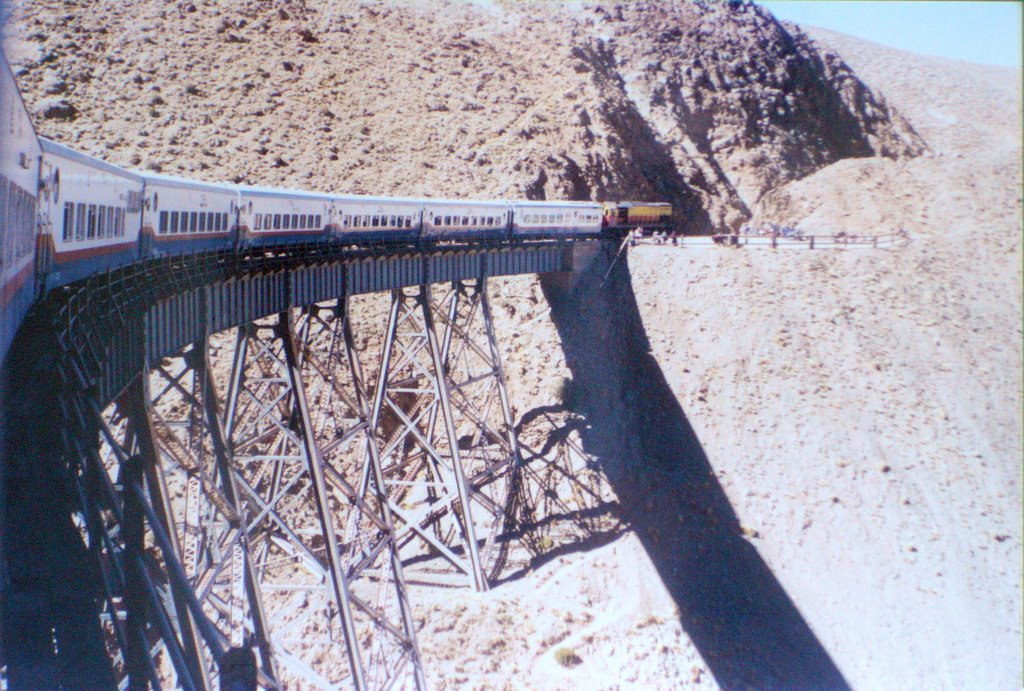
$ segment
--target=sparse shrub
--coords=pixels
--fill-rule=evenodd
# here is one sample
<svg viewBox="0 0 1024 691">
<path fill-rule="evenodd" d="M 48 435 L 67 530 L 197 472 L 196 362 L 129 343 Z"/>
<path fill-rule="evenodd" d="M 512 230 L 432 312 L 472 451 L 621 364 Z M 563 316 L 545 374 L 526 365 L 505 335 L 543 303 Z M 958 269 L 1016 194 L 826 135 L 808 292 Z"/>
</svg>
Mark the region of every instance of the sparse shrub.
<svg viewBox="0 0 1024 691">
<path fill-rule="evenodd" d="M 575 408 L 577 401 L 578 388 L 574 380 L 568 377 L 561 377 L 557 382 L 555 388 L 555 398 L 565 407 L 571 409 Z"/>
<path fill-rule="evenodd" d="M 572 668 L 577 666 L 582 663 L 582 660 L 572 648 L 563 647 L 558 649 L 554 652 L 554 656 L 557 663 L 567 668 Z"/>
</svg>

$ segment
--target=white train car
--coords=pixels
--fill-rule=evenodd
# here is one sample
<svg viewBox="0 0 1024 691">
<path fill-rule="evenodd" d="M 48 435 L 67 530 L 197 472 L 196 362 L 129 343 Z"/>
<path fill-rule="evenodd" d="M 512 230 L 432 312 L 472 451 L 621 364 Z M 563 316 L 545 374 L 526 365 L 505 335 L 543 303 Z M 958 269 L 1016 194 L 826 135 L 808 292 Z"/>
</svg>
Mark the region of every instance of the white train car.
<svg viewBox="0 0 1024 691">
<path fill-rule="evenodd" d="M 506 201 L 429 200 L 425 203 L 422 236 L 426 239 L 462 239 L 470 237 L 484 239 L 507 238 L 511 218 L 512 208 Z"/>
<path fill-rule="evenodd" d="M 34 263 L 36 240 L 36 207 L 39 178 L 40 147 L 30 119 L 22 101 L 15 80 L 0 50 L 0 154 L 0 255 L 0 361 L 4 358 L 12 340 L 35 296 Z"/>
<path fill-rule="evenodd" d="M 513 209 L 514 221 L 512 225 L 512 237 L 556 237 L 586 234 L 599 234 L 602 229 L 602 204 L 592 202 L 529 201 L 512 201 L 511 205 Z"/>
<path fill-rule="evenodd" d="M 354 242 L 369 240 L 406 241 L 417 239 L 422 217 L 423 201 L 418 199 L 373 197 L 354 195 L 334 197 L 339 221 L 336 237 Z"/>
<path fill-rule="evenodd" d="M 327 239 L 337 226 L 337 205 L 333 196 L 323 193 L 252 187 L 239 187 L 239 224 L 244 234 L 243 244 L 255 246 L 290 244 Z"/>
<path fill-rule="evenodd" d="M 144 174 L 145 198 L 140 247 L 145 256 L 161 256 L 220 249 L 230 249 L 236 244 L 239 192 L 230 185 L 204 182 L 148 173 Z"/>
<path fill-rule="evenodd" d="M 46 249 L 40 252 L 40 273 L 45 276 L 46 288 L 61 285 L 133 261 L 139 257 L 138 243 L 142 217 L 143 180 L 140 175 L 73 150 L 55 142 L 40 137 L 42 151 L 40 178 L 45 192 L 39 205 L 41 231 Z"/>
</svg>

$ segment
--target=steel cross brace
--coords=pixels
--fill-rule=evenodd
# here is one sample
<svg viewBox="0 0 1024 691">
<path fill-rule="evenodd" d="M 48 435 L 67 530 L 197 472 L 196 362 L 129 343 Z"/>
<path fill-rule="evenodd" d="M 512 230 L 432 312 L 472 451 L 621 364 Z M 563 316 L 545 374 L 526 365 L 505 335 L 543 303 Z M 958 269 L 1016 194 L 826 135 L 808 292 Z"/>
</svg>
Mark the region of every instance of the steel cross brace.
<svg viewBox="0 0 1024 691">
<path fill-rule="evenodd" d="M 474 283 L 454 283 L 439 301 L 430 286 L 394 291 L 370 420 L 383 444 L 380 449 L 392 512 L 399 520 L 398 536 L 409 575 L 427 583 L 445 578 L 437 573 L 436 556 L 465 576 L 476 590 L 485 590 L 502 567 L 507 546 L 502 533 L 512 516 L 515 484 L 521 462 L 486 294 L 486 283 L 482 278 Z M 438 324 L 444 328 L 438 339 Z"/>
<path fill-rule="evenodd" d="M 331 308 L 305 308 L 296 326 L 290 312 L 238 329 L 225 413 L 225 435 L 234 451 L 238 488 L 253 509 L 246 528 L 255 545 L 254 566 L 268 600 L 269 629 L 284 669 L 310 686 L 333 688 L 342 668 L 356 688 L 385 687 L 404 682 L 424 689 L 426 684 L 415 638 L 414 627 L 379 466 L 371 452 L 361 374 L 343 300 Z M 334 639 L 340 629 L 341 645 Z M 343 649 L 344 661 L 336 656 Z"/>
</svg>

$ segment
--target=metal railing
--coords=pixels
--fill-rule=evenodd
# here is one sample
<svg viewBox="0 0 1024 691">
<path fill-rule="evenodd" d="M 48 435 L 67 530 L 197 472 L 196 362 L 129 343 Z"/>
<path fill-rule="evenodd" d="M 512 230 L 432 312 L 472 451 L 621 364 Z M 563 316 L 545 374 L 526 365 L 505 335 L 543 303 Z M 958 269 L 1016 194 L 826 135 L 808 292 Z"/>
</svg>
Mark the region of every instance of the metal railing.
<svg viewBox="0 0 1024 691">
<path fill-rule="evenodd" d="M 687 236 L 667 234 L 654 234 L 650 236 L 630 238 L 630 245 L 662 245 L 689 248 L 716 246 L 745 247 L 782 249 L 866 249 L 889 248 L 905 245 L 910 239 L 909 233 L 903 230 L 890 233 L 877 235 L 831 234 L 795 234 L 790 236 L 772 235 L 738 235 L 726 234 L 710 236 Z"/>
</svg>

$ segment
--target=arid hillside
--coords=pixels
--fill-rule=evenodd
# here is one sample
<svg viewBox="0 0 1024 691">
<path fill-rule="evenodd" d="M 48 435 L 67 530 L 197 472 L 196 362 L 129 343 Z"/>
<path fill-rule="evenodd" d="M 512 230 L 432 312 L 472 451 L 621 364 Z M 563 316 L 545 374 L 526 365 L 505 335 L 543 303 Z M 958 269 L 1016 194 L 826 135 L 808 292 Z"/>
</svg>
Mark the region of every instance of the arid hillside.
<svg viewBox="0 0 1024 691">
<path fill-rule="evenodd" d="M 798 251 L 640 246 L 610 265 L 601 256 L 577 275 L 490 282 L 511 395 L 531 446 L 561 434 L 578 444 L 576 495 L 563 483 L 541 540 L 515 553 L 507 576 L 487 594 L 414 587 L 421 647 L 434 688 L 1016 688 L 1022 676 L 1021 519 L 1022 397 L 1021 72 L 911 55 L 829 32 L 777 23 L 766 11 L 746 3 L 298 2 L 94 2 L 37 0 L 16 3 L 7 46 L 40 133 L 121 164 L 210 179 L 381 194 L 571 198 L 659 197 L 676 203 L 686 230 L 703 232 L 772 221 L 819 233 L 909 231 L 907 245 L 886 250 Z"/>
<path fill-rule="evenodd" d="M 750 4 L 637 2 L 618 5 L 499 2 L 342 3 L 239 0 L 229 3 L 198 2 L 76 3 L 55 1 L 16 3 L 8 51 L 44 134 L 121 164 L 207 178 L 364 193 L 590 199 L 661 198 L 678 205 L 682 227 L 699 232 L 739 226 L 765 192 L 843 158 L 876 156 L 900 159 L 925 151 L 925 144 L 879 94 L 867 88 L 837 55 L 816 45 L 795 28 L 782 27 L 765 11 Z"/>
</svg>

